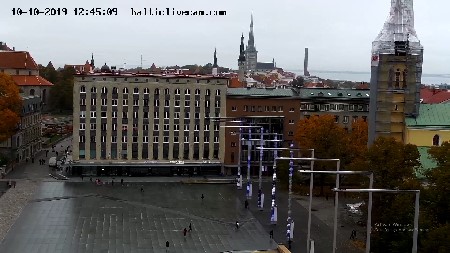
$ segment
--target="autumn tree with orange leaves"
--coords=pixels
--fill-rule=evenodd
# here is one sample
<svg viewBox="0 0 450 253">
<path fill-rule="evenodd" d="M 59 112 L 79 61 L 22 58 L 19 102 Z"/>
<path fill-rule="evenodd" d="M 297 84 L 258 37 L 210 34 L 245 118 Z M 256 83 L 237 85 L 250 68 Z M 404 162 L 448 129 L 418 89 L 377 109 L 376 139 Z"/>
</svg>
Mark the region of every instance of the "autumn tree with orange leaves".
<svg viewBox="0 0 450 253">
<path fill-rule="evenodd" d="M 0 142 L 7 140 L 11 135 L 13 135 L 20 120 L 20 109 L 22 105 L 22 101 L 19 93 L 19 89 L 16 85 L 13 80 L 8 74 L 0 73 Z"/>
</svg>

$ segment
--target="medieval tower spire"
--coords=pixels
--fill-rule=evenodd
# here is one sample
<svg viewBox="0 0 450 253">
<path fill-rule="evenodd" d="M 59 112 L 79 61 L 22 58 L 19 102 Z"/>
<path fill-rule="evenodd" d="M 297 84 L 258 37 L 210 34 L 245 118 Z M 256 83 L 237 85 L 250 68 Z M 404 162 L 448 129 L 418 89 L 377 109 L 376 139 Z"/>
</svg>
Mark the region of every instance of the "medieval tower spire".
<svg viewBox="0 0 450 253">
<path fill-rule="evenodd" d="M 423 54 L 423 48 L 417 36 L 414 25 L 413 0 L 391 0 L 391 7 L 389 15 L 381 31 L 372 44 L 371 71 L 370 96 L 369 125 L 369 145 L 373 143 L 377 137 L 381 136 L 392 137 L 399 141 L 404 141 L 405 137 L 404 126 L 406 117 L 414 117 L 418 115 L 420 102 L 420 90 L 422 70 Z"/>
<path fill-rule="evenodd" d="M 238 60 L 239 76 L 239 80 L 240 82 L 244 82 L 245 80 L 245 68 L 246 58 L 245 54 L 244 37 L 242 33 L 241 37 L 240 52 Z"/>
<path fill-rule="evenodd" d="M 245 51 L 246 61 L 246 66 L 245 64 L 246 71 L 256 71 L 257 57 L 257 53 L 258 53 L 255 46 L 254 36 L 253 25 L 253 14 L 252 12 L 251 17 L 250 27 L 248 43 L 247 47 Z"/>
<path fill-rule="evenodd" d="M 217 57 L 217 52 L 215 47 L 214 56 L 214 62 L 212 70 L 212 75 L 216 75 L 218 74 L 218 70 Z"/>
</svg>

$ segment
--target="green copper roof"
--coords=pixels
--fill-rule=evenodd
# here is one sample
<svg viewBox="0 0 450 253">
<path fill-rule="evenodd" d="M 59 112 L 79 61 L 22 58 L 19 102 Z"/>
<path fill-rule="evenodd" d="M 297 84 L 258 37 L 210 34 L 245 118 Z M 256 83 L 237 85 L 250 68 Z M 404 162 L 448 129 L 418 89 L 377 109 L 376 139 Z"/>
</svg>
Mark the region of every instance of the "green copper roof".
<svg viewBox="0 0 450 253">
<path fill-rule="evenodd" d="M 410 117 L 406 118 L 406 124 L 408 127 L 427 128 L 450 128 L 450 104 L 420 104 L 419 115 L 417 118 Z"/>
<path fill-rule="evenodd" d="M 299 94 L 301 98 L 319 98 L 321 97 L 326 99 L 327 98 L 341 99 L 345 100 L 352 99 L 365 99 L 369 100 L 370 91 L 368 90 L 345 89 L 337 89 L 315 88 L 303 88 L 301 89 L 300 90 L 300 94 Z"/>
<path fill-rule="evenodd" d="M 429 156 L 428 151 L 431 148 L 427 147 L 418 147 L 418 149 L 420 156 L 420 160 L 421 164 L 420 168 L 416 171 L 416 176 L 420 179 L 424 179 L 425 177 L 425 172 L 426 172 L 437 167 L 437 163 Z"/>
<path fill-rule="evenodd" d="M 241 96 L 262 97 L 290 97 L 298 95 L 292 90 L 290 89 L 285 89 L 263 88 L 228 88 L 227 91 L 227 96 Z"/>
</svg>

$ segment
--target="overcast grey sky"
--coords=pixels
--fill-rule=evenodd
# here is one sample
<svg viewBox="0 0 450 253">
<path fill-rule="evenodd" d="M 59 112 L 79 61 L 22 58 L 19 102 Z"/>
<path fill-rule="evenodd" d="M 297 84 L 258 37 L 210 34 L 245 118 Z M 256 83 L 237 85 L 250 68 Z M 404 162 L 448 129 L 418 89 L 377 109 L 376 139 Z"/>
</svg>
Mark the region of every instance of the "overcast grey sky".
<svg viewBox="0 0 450 253">
<path fill-rule="evenodd" d="M 243 31 L 247 43 L 251 11 L 253 11 L 255 40 L 259 61 L 271 61 L 274 57 L 278 66 L 290 70 L 303 68 L 304 47 L 309 47 L 310 70 L 370 71 L 370 61 L 371 43 L 379 33 L 389 12 L 390 0 L 195 0 L 78 0 L 74 1 L 58 0 L 14 0 L 3 1 L 0 10 L 0 40 L 19 50 L 29 50 L 37 62 L 45 65 L 50 61 L 59 66 L 66 64 L 81 64 L 91 57 L 93 51 L 97 67 L 104 64 L 121 66 L 126 62 L 128 67 L 139 66 L 142 53 L 144 67 L 149 67 L 153 62 L 158 66 L 194 64 L 204 64 L 212 61 L 214 48 L 217 47 L 219 65 L 236 69 L 241 34 Z M 448 15 L 450 4 L 447 0 L 416 0 L 414 4 L 416 32 L 424 47 L 424 58 L 423 71 L 428 74 L 439 73 L 449 73 L 450 39 L 450 22 Z M 131 16 L 131 7 L 136 8 L 174 8 L 178 10 L 226 10 L 227 16 Z M 22 8 L 25 12 L 31 7 L 36 7 L 42 10 L 46 7 L 68 8 L 68 15 L 56 16 L 32 16 L 25 14 L 18 16 L 12 16 L 12 8 Z M 97 7 L 118 9 L 118 16 L 75 16 L 73 9 L 80 7 L 88 9 Z"/>
</svg>

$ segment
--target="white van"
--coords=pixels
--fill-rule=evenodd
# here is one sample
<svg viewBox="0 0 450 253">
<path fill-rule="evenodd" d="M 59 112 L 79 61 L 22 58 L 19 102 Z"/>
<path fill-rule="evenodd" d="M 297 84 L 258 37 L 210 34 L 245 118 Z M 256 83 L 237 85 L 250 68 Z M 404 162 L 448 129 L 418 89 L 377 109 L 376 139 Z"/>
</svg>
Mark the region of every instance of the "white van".
<svg viewBox="0 0 450 253">
<path fill-rule="evenodd" d="M 51 157 L 48 162 L 49 167 L 57 167 L 57 162 L 56 157 Z"/>
</svg>

